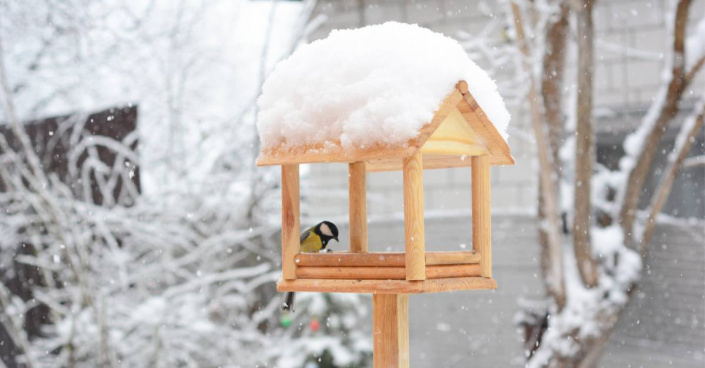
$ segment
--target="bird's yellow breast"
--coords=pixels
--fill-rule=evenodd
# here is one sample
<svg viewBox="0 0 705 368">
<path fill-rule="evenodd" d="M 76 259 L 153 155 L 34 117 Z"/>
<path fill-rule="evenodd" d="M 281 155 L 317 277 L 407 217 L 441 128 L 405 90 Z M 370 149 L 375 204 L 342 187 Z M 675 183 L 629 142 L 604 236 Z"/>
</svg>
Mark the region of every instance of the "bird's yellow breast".
<svg viewBox="0 0 705 368">
<path fill-rule="evenodd" d="M 322 249 L 323 245 L 321 237 L 314 232 L 315 231 L 310 231 L 307 237 L 301 242 L 301 246 L 300 251 L 304 253 L 314 253 L 318 252 Z"/>
</svg>

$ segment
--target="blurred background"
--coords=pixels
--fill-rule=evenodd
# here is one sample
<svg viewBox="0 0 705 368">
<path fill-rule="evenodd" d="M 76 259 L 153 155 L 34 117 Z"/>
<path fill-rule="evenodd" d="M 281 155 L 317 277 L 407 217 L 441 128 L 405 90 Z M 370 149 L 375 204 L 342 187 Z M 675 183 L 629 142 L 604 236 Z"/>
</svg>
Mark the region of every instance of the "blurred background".
<svg viewBox="0 0 705 368">
<path fill-rule="evenodd" d="M 702 367 L 705 363 L 705 133 L 702 128 L 705 87 L 705 1 L 649 0 L 578 1 L 579 7 L 567 1 L 342 0 L 296 1 L 193 0 L 165 1 L 70 0 L 61 2 L 0 0 L 0 282 L 0 367 L 371 367 L 371 299 L 368 295 L 302 294 L 295 314 L 282 314 L 275 284 L 280 275 L 280 202 L 278 169 L 254 167 L 259 148 L 256 99 L 270 70 L 299 46 L 327 36 L 331 30 L 394 21 L 415 23 L 456 39 L 496 81 L 512 115 L 509 143 L 516 165 L 492 168 L 494 271 L 499 290 L 411 296 L 410 301 L 411 366 L 416 367 L 500 366 L 603 367 Z M 424 172 L 427 244 L 429 250 L 460 250 L 471 246 L 470 169 L 443 169 Z M 347 165 L 321 164 L 302 167 L 302 225 L 328 219 L 339 225 L 343 234 L 333 250 L 347 250 Z M 401 172 L 368 175 L 368 209 L 371 251 L 404 249 Z M 592 229 L 592 261 L 600 277 L 589 283 L 573 250 L 573 229 L 583 214 Z M 551 286 L 551 225 L 564 236 L 565 270 L 581 272 L 577 284 L 567 276 L 562 293 Z M 590 157 L 592 192 L 579 189 L 581 157 Z M 552 223 L 541 189 L 551 185 L 559 223 Z M 580 139 L 590 125 L 591 152 L 581 152 Z M 552 165 L 540 157 L 539 145 L 550 145 Z M 538 172 L 551 169 L 556 183 L 543 183 Z M 634 268 L 625 271 L 618 260 L 635 256 Z M 590 51 L 589 86 L 584 82 L 586 49 Z M 537 138 L 536 122 L 544 127 L 548 141 Z M 597 332 L 587 333 L 577 327 L 595 322 Z M 596 295 L 587 301 L 577 289 Z M 592 205 L 577 210 L 581 198 Z"/>
</svg>

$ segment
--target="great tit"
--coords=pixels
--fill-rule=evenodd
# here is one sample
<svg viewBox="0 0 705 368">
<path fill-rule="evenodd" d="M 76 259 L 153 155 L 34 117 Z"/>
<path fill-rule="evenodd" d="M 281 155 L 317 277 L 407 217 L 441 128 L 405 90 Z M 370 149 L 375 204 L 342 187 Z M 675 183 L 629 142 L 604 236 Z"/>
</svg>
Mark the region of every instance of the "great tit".
<svg viewBox="0 0 705 368">
<path fill-rule="evenodd" d="M 338 228 L 332 223 L 328 221 L 324 221 L 303 232 L 300 237 L 300 251 L 306 253 L 315 253 L 320 251 L 326 249 L 327 245 L 330 240 L 338 241 Z M 288 292 L 282 305 L 282 310 L 294 311 L 294 292 Z"/>
</svg>

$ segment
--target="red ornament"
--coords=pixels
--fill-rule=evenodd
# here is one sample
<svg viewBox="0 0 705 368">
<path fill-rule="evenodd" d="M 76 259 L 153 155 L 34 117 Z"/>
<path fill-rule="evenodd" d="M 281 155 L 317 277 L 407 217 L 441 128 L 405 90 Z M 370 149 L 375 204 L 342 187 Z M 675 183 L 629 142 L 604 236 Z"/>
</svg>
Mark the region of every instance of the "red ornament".
<svg viewBox="0 0 705 368">
<path fill-rule="evenodd" d="M 314 319 L 311 320 L 310 325 L 310 329 L 315 332 L 316 330 L 317 332 L 320 328 L 320 324 L 318 320 L 314 318 Z"/>
</svg>

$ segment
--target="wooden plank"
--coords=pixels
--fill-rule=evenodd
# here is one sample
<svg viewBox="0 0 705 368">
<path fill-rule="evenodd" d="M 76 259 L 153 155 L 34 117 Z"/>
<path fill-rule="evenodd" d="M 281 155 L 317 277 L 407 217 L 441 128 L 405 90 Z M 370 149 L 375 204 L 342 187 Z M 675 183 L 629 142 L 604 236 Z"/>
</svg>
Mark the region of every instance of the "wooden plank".
<svg viewBox="0 0 705 368">
<path fill-rule="evenodd" d="M 299 208 L 300 202 L 299 179 L 299 164 L 292 165 L 283 165 L 281 170 L 282 182 L 282 275 L 283 279 L 290 280 L 296 279 L 296 266 L 295 259 L 296 255 L 300 253 L 300 213 Z"/>
<path fill-rule="evenodd" d="M 477 156 L 472 158 L 472 225 L 473 249 L 481 255 L 481 275 L 484 277 L 492 277 L 491 250 L 491 209 L 490 186 L 490 168 L 488 156 Z"/>
<path fill-rule="evenodd" d="M 332 253 L 300 253 L 295 258 L 295 262 L 298 267 L 405 267 L 405 254 L 400 252 L 349 253 L 345 252 L 336 252 Z M 435 265 L 466 264 L 479 264 L 481 258 L 480 254 L 474 251 L 457 251 L 453 252 L 425 252 L 426 266 Z"/>
<path fill-rule="evenodd" d="M 409 368 L 409 337 L 408 314 L 408 294 L 374 294 L 373 299 L 373 367 L 378 368 Z"/>
<path fill-rule="evenodd" d="M 423 168 L 421 158 L 421 153 L 418 152 L 413 155 L 404 159 L 403 178 L 404 206 L 406 279 L 409 280 L 423 280 L 426 278 L 425 273 L 425 242 L 423 192 Z"/>
<path fill-rule="evenodd" d="M 277 284 L 277 290 L 281 292 L 292 291 L 311 292 L 369 293 L 378 294 L 397 294 L 401 293 L 408 294 L 430 293 L 465 290 L 484 290 L 497 288 L 495 280 L 491 278 L 481 277 L 459 277 L 453 278 L 430 279 L 423 281 L 391 280 L 334 280 L 312 279 L 282 280 Z"/>
<path fill-rule="evenodd" d="M 387 157 L 404 157 L 412 154 L 418 150 L 419 146 L 415 146 L 415 140 L 411 140 L 408 144 L 397 147 L 390 147 L 382 144 L 372 145 L 364 149 L 360 149 L 352 151 L 345 151 L 339 143 L 319 144 L 296 147 L 286 149 L 280 148 L 265 150 L 261 152 L 256 164 L 259 166 L 283 165 L 295 163 L 316 163 L 345 162 L 347 163 L 365 161 L 373 159 L 379 159 Z"/>
<path fill-rule="evenodd" d="M 297 278 L 304 279 L 336 279 L 359 280 L 405 280 L 405 271 L 404 267 L 297 267 Z"/>
<path fill-rule="evenodd" d="M 308 267 L 312 266 L 317 267 L 405 267 L 405 258 L 404 253 L 346 253 L 335 252 L 331 253 L 301 253 L 296 258 L 297 265 L 301 267 Z"/>
<path fill-rule="evenodd" d="M 332 279 L 336 280 L 340 279 L 353 280 L 404 280 L 406 276 L 404 267 L 304 267 L 299 265 L 296 269 L 296 273 L 297 279 Z M 426 266 L 426 275 L 427 279 L 434 279 L 460 277 L 473 277 L 480 276 L 480 264 L 468 264 L 464 265 L 448 265 Z"/>
<path fill-rule="evenodd" d="M 486 142 L 491 155 L 491 164 L 496 165 L 514 165 L 514 160 L 510 153 L 510 149 L 507 143 L 499 133 L 496 128 L 491 122 L 477 102 L 470 93 L 463 94 L 463 100 L 459 103 L 457 107 L 466 120 L 471 126 L 476 133 L 483 137 Z"/>
<path fill-rule="evenodd" d="M 467 155 L 446 155 L 427 153 L 422 153 L 423 165 L 424 170 L 461 167 L 467 167 L 471 166 L 471 161 Z M 370 172 L 395 171 L 401 171 L 403 168 L 403 158 L 386 158 L 388 159 L 373 160 L 367 161 L 367 171 Z"/>
<path fill-rule="evenodd" d="M 474 251 L 456 251 L 452 252 L 426 252 L 426 265 L 444 265 L 467 264 L 479 264 L 481 258 L 480 254 Z"/>
<path fill-rule="evenodd" d="M 464 167 L 471 167 L 470 155 L 444 155 L 425 153 L 422 156 L 424 170 Z M 367 161 L 367 172 L 401 171 L 403 167 L 403 159 L 399 158 L 387 158 Z M 491 155 L 490 158 L 490 166 L 503 165 L 510 165 L 514 162 L 502 156 Z"/>
<path fill-rule="evenodd" d="M 449 278 L 472 277 L 480 276 L 480 265 L 476 264 L 471 264 L 469 265 L 449 265 L 427 266 L 426 273 L 428 279 L 442 279 Z"/>
<path fill-rule="evenodd" d="M 350 232 L 350 252 L 357 253 L 366 253 L 369 251 L 368 246 L 367 206 L 366 189 L 366 166 L 365 162 L 349 163 L 349 210 Z"/>
</svg>

